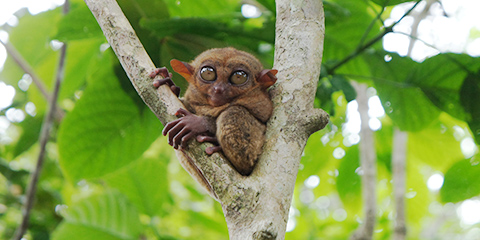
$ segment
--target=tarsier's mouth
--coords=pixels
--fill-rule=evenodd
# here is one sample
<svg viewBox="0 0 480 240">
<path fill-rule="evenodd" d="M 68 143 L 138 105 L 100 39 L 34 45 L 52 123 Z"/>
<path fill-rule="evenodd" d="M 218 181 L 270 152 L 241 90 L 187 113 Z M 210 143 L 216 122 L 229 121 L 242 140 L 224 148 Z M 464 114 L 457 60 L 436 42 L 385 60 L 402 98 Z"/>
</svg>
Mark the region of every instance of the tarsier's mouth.
<svg viewBox="0 0 480 240">
<path fill-rule="evenodd" d="M 216 107 L 224 105 L 231 101 L 231 100 L 220 94 L 216 95 L 213 95 L 209 97 L 209 101 L 212 106 Z"/>
</svg>

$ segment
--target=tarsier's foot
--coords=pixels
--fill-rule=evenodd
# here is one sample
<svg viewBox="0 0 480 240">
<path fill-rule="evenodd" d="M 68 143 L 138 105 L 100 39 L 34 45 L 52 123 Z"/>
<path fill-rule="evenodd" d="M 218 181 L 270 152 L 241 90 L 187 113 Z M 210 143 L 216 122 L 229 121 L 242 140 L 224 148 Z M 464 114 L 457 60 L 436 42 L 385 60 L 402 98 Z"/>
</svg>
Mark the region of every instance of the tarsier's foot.
<svg viewBox="0 0 480 240">
<path fill-rule="evenodd" d="M 158 74 L 159 75 L 163 78 L 161 79 L 156 79 L 153 81 L 153 85 L 156 89 L 162 85 L 168 85 L 174 94 L 178 97 L 180 92 L 180 88 L 175 85 L 172 80 L 172 73 L 169 73 L 167 68 L 163 67 L 164 68 L 158 68 L 151 72 L 150 75 L 151 78 L 155 78 Z"/>
<path fill-rule="evenodd" d="M 205 150 L 206 153 L 210 155 L 216 152 L 222 151 L 222 147 L 219 145 L 218 140 L 216 137 L 202 135 L 198 135 L 196 139 L 197 139 L 198 142 L 209 142 L 215 144 L 216 146 L 207 147 Z"/>
</svg>

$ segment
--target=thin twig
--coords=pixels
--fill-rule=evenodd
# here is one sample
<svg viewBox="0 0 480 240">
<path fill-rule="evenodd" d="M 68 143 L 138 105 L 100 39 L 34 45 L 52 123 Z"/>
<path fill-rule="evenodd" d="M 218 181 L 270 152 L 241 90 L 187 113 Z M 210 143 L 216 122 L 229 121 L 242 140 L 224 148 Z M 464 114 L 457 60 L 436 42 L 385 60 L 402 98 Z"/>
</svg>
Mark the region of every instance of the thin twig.
<svg viewBox="0 0 480 240">
<path fill-rule="evenodd" d="M 23 71 L 31 76 L 32 80 L 34 83 L 38 88 L 47 101 L 50 101 L 51 96 L 49 94 L 43 82 L 34 71 L 32 67 L 30 65 L 15 48 L 11 44 L 3 42 L 1 39 L 0 42 L 5 48 L 7 52 L 19 66 Z"/>
<path fill-rule="evenodd" d="M 336 69 L 337 69 L 359 55 L 364 51 L 383 38 L 386 34 L 393 32 L 393 27 L 403 20 L 406 16 L 410 14 L 413 9 L 423 0 L 418 0 L 401 18 L 390 26 L 386 27 L 385 27 L 384 31 L 363 45 L 355 49 L 355 51 L 342 60 L 340 61 L 332 67 L 326 70 L 330 73 L 329 74 L 333 75 Z"/>
<path fill-rule="evenodd" d="M 64 77 L 66 50 L 67 46 L 65 42 L 60 50 L 60 58 L 57 71 L 52 98 L 47 98 L 49 101 L 49 112 L 45 116 L 42 126 L 39 142 L 40 142 L 40 151 L 38 155 L 36 167 L 31 176 L 30 182 L 29 182 L 26 194 L 26 201 L 24 205 L 22 221 L 15 233 L 13 240 L 20 240 L 27 230 L 31 211 L 35 198 L 35 194 L 37 189 L 38 181 L 43 166 L 46 150 L 46 145 L 50 136 L 50 130 L 53 124 L 54 117 L 56 112 L 56 103 L 61 83 Z M 69 6 L 68 0 L 64 2 L 63 11 L 64 13 L 68 12 Z"/>
</svg>

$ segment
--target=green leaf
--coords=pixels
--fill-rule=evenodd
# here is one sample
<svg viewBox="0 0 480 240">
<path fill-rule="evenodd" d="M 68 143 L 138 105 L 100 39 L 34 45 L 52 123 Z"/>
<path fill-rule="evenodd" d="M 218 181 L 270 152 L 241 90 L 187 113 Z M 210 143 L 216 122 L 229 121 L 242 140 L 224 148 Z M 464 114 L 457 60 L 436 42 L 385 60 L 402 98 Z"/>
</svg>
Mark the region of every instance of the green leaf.
<svg viewBox="0 0 480 240">
<path fill-rule="evenodd" d="M 331 82 L 334 88 L 334 91 L 342 91 L 344 94 L 347 101 L 348 102 L 349 102 L 356 99 L 357 94 L 355 90 L 348 80 L 343 76 L 341 75 L 336 75 L 332 76 Z"/>
<path fill-rule="evenodd" d="M 477 72 L 480 68 L 480 62 L 478 58 L 474 58 L 465 54 L 440 54 L 426 60 L 422 63 L 418 65 L 418 69 L 411 69 L 411 83 L 421 88 L 424 93 L 436 107 L 461 120 L 466 120 L 465 116 L 466 114 L 460 103 L 460 96 L 461 98 L 460 89 L 462 85 L 462 79 L 466 78 L 469 72 Z"/>
<path fill-rule="evenodd" d="M 96 38 L 104 40 L 105 38 L 102 31 L 96 20 L 88 8 L 84 3 L 80 5 L 74 5 L 73 9 L 66 15 L 62 19 L 58 25 L 58 31 L 56 37 L 61 41 L 66 41 L 87 39 Z"/>
<path fill-rule="evenodd" d="M 104 194 L 90 197 L 80 201 L 66 210 L 64 222 L 57 228 L 53 234 L 53 239 L 63 240 L 66 239 L 79 240 L 102 239 L 115 240 L 119 239 L 124 240 L 131 240 L 138 239 L 142 228 L 136 208 L 122 195 L 118 193 L 109 192 Z"/>
<path fill-rule="evenodd" d="M 160 0 L 138 0 L 134 1 L 126 0 L 119 0 L 118 3 L 121 6 L 122 10 L 129 20 L 130 21 L 134 21 L 133 25 L 137 25 L 139 20 L 142 18 L 151 19 L 165 19 L 169 18 L 169 11 L 168 7 L 165 2 L 166 1 Z"/>
<path fill-rule="evenodd" d="M 455 126 L 466 127 L 466 124 L 455 119 L 447 114 L 443 113 L 440 116 L 439 121 L 435 121 L 432 125 L 418 132 L 409 132 L 407 146 L 408 151 L 407 154 L 409 158 L 417 159 L 414 161 L 420 161 L 426 163 L 431 167 L 439 171 L 444 171 L 455 162 L 464 158 L 464 156 L 460 148 L 460 142 L 454 137 L 455 131 Z"/>
<path fill-rule="evenodd" d="M 101 64 L 100 46 L 103 42 L 103 39 L 86 39 L 82 40 L 75 40 L 69 41 L 67 47 L 65 71 L 65 76 L 60 89 L 59 99 L 72 98 L 75 92 L 80 89 L 85 85 L 87 76 L 91 71 L 97 68 L 99 64 Z"/>
<path fill-rule="evenodd" d="M 107 61 L 103 65 L 99 66 L 99 70 L 92 75 L 88 81 L 88 85 L 81 98 L 76 104 L 74 110 L 66 115 L 60 128 L 58 140 L 60 160 L 60 165 L 68 180 L 77 181 L 81 179 L 96 178 L 116 170 L 139 158 L 142 154 L 160 134 L 161 124 L 149 109 L 142 111 L 123 90 Z"/>
<path fill-rule="evenodd" d="M 466 119 L 477 143 L 480 144 L 480 78 L 478 74 L 474 75 L 475 74 L 469 74 L 466 78 L 461 88 L 461 92 L 460 99 L 463 107 L 469 114 L 468 118 Z"/>
<path fill-rule="evenodd" d="M 209 17 L 217 15 L 222 15 L 226 16 L 231 15 L 236 12 L 240 5 L 240 0 L 228 0 L 211 2 L 211 1 L 185 0 L 164 0 L 168 8 L 171 17 Z"/>
<path fill-rule="evenodd" d="M 23 122 L 17 124 L 21 130 L 21 134 L 18 140 L 14 146 L 10 145 L 7 147 L 12 147 L 10 154 L 7 156 L 11 159 L 13 159 L 29 149 L 33 145 L 38 141 L 43 121 L 43 115 L 38 116 L 38 115 L 34 117 L 27 116 Z"/>
<path fill-rule="evenodd" d="M 168 202 L 169 194 L 169 183 L 167 177 L 167 169 L 168 157 L 163 157 L 159 159 L 144 159 L 137 161 L 118 171 L 108 175 L 104 178 L 108 185 L 120 191 L 142 212 L 151 216 L 160 215 L 164 211 L 164 205 Z"/>
<path fill-rule="evenodd" d="M 374 77 L 374 82 L 383 106 L 387 114 L 402 131 L 418 131 L 426 127 L 439 117 L 440 111 L 425 95 L 417 83 L 424 79 L 417 74 L 419 68 L 419 64 L 408 58 L 401 57 L 395 54 L 388 54 L 392 58 L 389 62 L 385 62 L 384 55 L 379 52 L 371 56 L 369 62 L 372 73 Z"/>
<path fill-rule="evenodd" d="M 480 184 L 476 184 L 480 181 L 480 163 L 479 165 L 480 156 L 478 154 L 471 159 L 461 160 L 455 164 L 445 173 L 443 186 L 440 191 L 441 200 L 444 202 L 458 202 L 476 196 L 480 194 Z"/>
<path fill-rule="evenodd" d="M 396 5 L 407 2 L 413 2 L 410 0 L 372 0 L 370 1 L 374 2 L 380 6 L 384 7 L 389 6 Z"/>
<path fill-rule="evenodd" d="M 235 27 L 229 26 L 225 23 L 204 18 L 172 18 L 174 19 L 160 20 L 148 20 L 142 21 L 142 26 L 148 29 L 152 30 L 153 34 L 159 38 L 163 38 L 167 36 L 172 36 L 178 34 L 185 33 L 204 36 L 220 40 L 231 38 L 236 38 L 240 37 L 259 40 L 272 43 L 274 42 L 274 29 L 272 28 L 260 29 L 256 28 L 252 30 L 244 30 L 242 26 L 237 26 Z"/>
</svg>

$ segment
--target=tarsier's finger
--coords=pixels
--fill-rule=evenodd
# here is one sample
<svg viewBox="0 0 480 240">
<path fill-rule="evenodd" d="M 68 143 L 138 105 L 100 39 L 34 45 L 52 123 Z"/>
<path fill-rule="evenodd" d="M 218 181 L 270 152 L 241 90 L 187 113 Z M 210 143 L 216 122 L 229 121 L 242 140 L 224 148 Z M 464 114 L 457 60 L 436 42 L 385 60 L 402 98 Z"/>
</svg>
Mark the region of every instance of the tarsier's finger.
<svg viewBox="0 0 480 240">
<path fill-rule="evenodd" d="M 168 131 L 169 144 L 173 146 L 174 146 L 174 142 L 173 140 L 176 135 L 183 129 L 184 129 L 185 125 L 182 123 L 180 122 L 177 124 Z"/>
<path fill-rule="evenodd" d="M 172 121 L 166 124 L 162 132 L 163 135 L 166 136 L 170 130 L 172 128 L 177 125 L 177 123 L 181 121 L 181 119 L 177 119 L 177 120 Z"/>
<path fill-rule="evenodd" d="M 176 87 L 173 82 L 170 78 L 166 78 L 162 79 L 157 79 L 153 81 L 153 86 L 156 88 L 160 87 L 161 85 L 165 85 L 165 84 L 170 87 L 174 86 Z"/>
<path fill-rule="evenodd" d="M 179 108 L 175 114 L 177 117 L 181 117 L 186 116 L 191 114 L 190 112 L 182 108 L 180 108 L 180 110 Z"/>
<path fill-rule="evenodd" d="M 170 87 L 173 93 L 178 97 L 180 93 L 180 88 L 174 85 Z"/>
<path fill-rule="evenodd" d="M 170 77 L 171 74 L 169 73 L 167 68 L 163 67 L 161 68 L 157 68 L 150 73 L 150 77 L 153 78 L 158 75 L 162 76 L 164 78 Z"/>
<path fill-rule="evenodd" d="M 176 149 L 178 149 L 179 145 L 182 143 L 184 136 L 192 132 L 187 128 L 183 128 L 174 136 L 173 141 L 173 147 Z"/>
<path fill-rule="evenodd" d="M 194 137 L 195 133 L 191 131 L 192 132 L 190 132 L 181 138 L 181 146 L 182 148 L 186 148 L 186 146 L 189 140 Z"/>
</svg>

